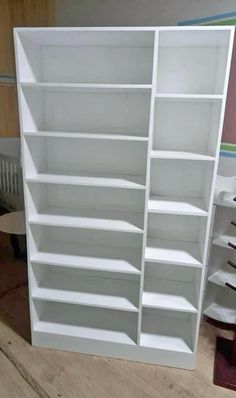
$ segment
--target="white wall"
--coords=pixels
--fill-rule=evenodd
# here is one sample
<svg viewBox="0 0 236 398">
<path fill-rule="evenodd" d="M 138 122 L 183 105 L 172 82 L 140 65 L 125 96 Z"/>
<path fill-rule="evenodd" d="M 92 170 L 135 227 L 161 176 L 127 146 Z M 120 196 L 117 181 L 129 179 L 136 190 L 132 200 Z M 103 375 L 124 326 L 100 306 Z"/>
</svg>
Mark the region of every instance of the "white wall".
<svg viewBox="0 0 236 398">
<path fill-rule="evenodd" d="M 12 137 L 13 138 L 7 138 L 3 137 L 5 138 L 0 138 L 0 155 L 2 152 L 2 154 L 14 156 L 19 157 L 20 155 L 20 140 L 21 139 Z"/>
<path fill-rule="evenodd" d="M 155 25 L 159 26 L 168 25 L 176 25 L 176 22 L 183 19 L 189 19 L 236 11 L 236 0 L 57 0 L 57 26 L 138 26 Z"/>
</svg>

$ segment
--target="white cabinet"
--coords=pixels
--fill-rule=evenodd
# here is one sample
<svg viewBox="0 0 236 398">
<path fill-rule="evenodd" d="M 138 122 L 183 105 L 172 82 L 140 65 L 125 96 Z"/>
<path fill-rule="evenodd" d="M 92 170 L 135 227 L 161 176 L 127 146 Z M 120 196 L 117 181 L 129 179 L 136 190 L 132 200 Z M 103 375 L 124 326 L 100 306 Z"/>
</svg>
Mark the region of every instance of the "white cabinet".
<svg viewBox="0 0 236 398">
<path fill-rule="evenodd" d="M 32 343 L 36 345 L 193 369 L 195 362 L 215 179 L 228 82 L 234 31 L 231 27 L 150 27 L 146 28 L 18 28 L 14 30 L 23 159 L 28 245 L 28 258 Z"/>
</svg>

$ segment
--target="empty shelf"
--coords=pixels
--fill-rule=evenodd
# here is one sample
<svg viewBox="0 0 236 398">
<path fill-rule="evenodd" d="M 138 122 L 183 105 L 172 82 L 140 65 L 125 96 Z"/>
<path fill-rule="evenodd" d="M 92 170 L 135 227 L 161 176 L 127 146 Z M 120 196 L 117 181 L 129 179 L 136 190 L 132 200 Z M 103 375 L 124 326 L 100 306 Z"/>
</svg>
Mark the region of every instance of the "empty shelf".
<svg viewBox="0 0 236 398">
<path fill-rule="evenodd" d="M 52 91 L 59 91 L 57 90 L 69 91 L 73 90 L 74 91 L 93 91 L 93 92 L 102 90 L 116 92 L 116 91 L 121 92 L 151 92 L 152 85 L 146 84 L 100 84 L 66 83 L 52 83 L 44 82 L 46 83 L 40 82 L 21 82 L 21 87 L 29 87 L 37 89 L 44 89 Z"/>
<path fill-rule="evenodd" d="M 33 290 L 32 295 L 34 299 L 66 303 L 77 304 L 87 306 L 113 309 L 118 310 L 138 312 L 138 286 L 136 282 L 132 281 L 120 280 L 105 278 L 89 277 L 73 274 L 57 272 L 51 271 L 52 272 L 47 272 L 40 283 L 40 285 Z"/>
<path fill-rule="evenodd" d="M 31 176 L 26 177 L 26 181 L 28 182 L 51 183 L 76 185 L 85 186 L 112 187 L 110 188 L 140 189 L 144 191 L 145 187 L 144 177 L 140 176 L 136 176 L 122 175 L 123 176 L 115 175 L 83 175 L 81 176 L 64 174 L 52 173 L 38 173 Z"/>
<path fill-rule="evenodd" d="M 143 221 L 143 216 L 138 213 L 115 212 L 98 210 L 78 209 L 48 207 L 47 209 L 43 210 L 39 213 L 29 216 L 29 223 L 34 224 L 58 226 L 93 229 L 99 229 L 113 231 L 117 231 L 133 233 L 143 233 L 142 225 Z"/>
<path fill-rule="evenodd" d="M 75 305 L 58 303 L 52 303 L 44 302 L 45 306 L 39 321 L 34 325 L 34 331 L 70 336 L 101 341 L 108 341 L 118 343 L 135 345 L 135 332 L 134 330 L 136 327 L 133 316 L 137 314 L 129 313 L 123 313 L 118 316 L 113 310 L 98 309 L 94 309 L 87 307 L 80 307 Z"/>
<path fill-rule="evenodd" d="M 113 140 L 134 141 L 139 141 L 148 142 L 148 137 L 142 136 L 129 135 L 119 134 L 112 134 L 108 133 L 104 134 L 96 133 L 84 133 L 70 132 L 42 131 L 38 131 L 36 132 L 24 132 L 25 137 L 26 136 L 37 137 L 42 137 L 63 138 L 67 138 L 86 139 L 107 140 Z"/>
<path fill-rule="evenodd" d="M 204 160 L 213 161 L 215 160 L 214 156 L 204 155 L 203 155 L 199 153 L 190 152 L 176 151 L 152 151 L 151 154 L 151 158 L 156 159 L 167 159 L 186 160 Z"/>
<path fill-rule="evenodd" d="M 156 308 L 168 310 L 188 312 L 197 313 L 197 308 L 195 296 L 195 288 L 193 283 L 191 283 L 176 281 L 164 280 L 152 278 L 151 280 L 150 278 L 145 281 L 145 285 L 143 294 L 142 305 L 146 307 Z"/>
<path fill-rule="evenodd" d="M 30 261 L 33 263 L 49 264 L 61 267 L 66 266 L 73 268 L 97 270 L 104 271 L 133 274 L 140 274 L 141 256 L 141 251 L 137 248 L 118 247 L 106 246 L 82 245 L 65 242 L 57 242 L 48 240 L 38 251 L 30 256 Z"/>
<path fill-rule="evenodd" d="M 145 252 L 145 261 L 150 262 L 167 263 L 172 264 L 189 266 L 198 267 L 202 266 L 201 260 L 200 251 L 198 244 L 194 242 L 190 242 L 173 240 L 155 239 L 149 238 L 147 244 Z"/>
<path fill-rule="evenodd" d="M 171 151 L 157 150 L 153 150 L 151 153 L 151 158 L 163 159 L 167 159 L 186 160 L 196 160 L 213 161 L 216 159 L 212 156 L 191 152 L 179 151 Z"/>
<path fill-rule="evenodd" d="M 166 350 L 188 353 L 192 353 L 194 351 L 191 349 L 192 343 L 192 332 L 191 321 L 183 318 L 177 319 L 179 318 L 151 315 L 143 315 L 143 330 L 141 334 L 140 345 L 142 346 Z"/>
<path fill-rule="evenodd" d="M 218 238 L 213 240 L 213 244 L 217 246 L 224 247 L 222 248 L 227 248 L 231 250 L 234 250 L 227 244 L 230 242 L 236 245 L 236 238 L 235 236 L 227 235 L 223 235 Z"/>
<path fill-rule="evenodd" d="M 163 94 L 157 93 L 155 97 L 159 99 L 168 100 L 181 100 L 207 101 L 217 101 L 222 100 L 223 96 L 224 95 L 206 94 Z"/>
<path fill-rule="evenodd" d="M 236 285 L 236 273 L 230 265 L 225 265 L 225 266 L 221 268 L 209 276 L 208 280 L 211 282 L 224 287 L 226 282 L 233 284 L 231 285 Z"/>
<path fill-rule="evenodd" d="M 226 305 L 226 303 L 219 303 L 215 302 L 208 306 L 204 311 L 204 315 L 208 316 L 218 321 L 226 323 L 235 324 L 236 318 L 236 308 L 234 300 L 232 303 L 232 307 L 229 306 L 231 305 Z"/>
<path fill-rule="evenodd" d="M 207 212 L 203 203 L 202 199 L 182 198 L 178 198 L 159 196 L 151 196 L 148 203 L 148 210 L 150 213 L 169 214 L 193 215 L 200 216 L 207 216 Z"/>
</svg>

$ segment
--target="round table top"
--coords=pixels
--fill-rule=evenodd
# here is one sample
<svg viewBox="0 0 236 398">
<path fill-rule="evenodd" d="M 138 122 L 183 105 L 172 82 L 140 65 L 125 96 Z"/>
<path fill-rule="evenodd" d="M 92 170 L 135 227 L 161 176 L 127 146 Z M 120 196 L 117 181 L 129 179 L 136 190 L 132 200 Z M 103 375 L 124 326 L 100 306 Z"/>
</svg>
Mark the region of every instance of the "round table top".
<svg viewBox="0 0 236 398">
<path fill-rule="evenodd" d="M 11 234 L 21 235 L 25 235 L 26 233 L 25 220 L 25 212 L 23 211 L 15 211 L 17 212 L 12 212 L 4 214 L 5 215 L 0 216 L 0 231 Z"/>
</svg>

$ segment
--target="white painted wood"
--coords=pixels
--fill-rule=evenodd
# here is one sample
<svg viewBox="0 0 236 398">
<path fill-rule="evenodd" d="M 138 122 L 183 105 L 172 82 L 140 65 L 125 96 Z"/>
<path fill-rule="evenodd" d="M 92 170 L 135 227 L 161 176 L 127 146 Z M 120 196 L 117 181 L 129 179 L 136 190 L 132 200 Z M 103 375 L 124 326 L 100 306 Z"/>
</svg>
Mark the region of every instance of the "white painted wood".
<svg viewBox="0 0 236 398">
<path fill-rule="evenodd" d="M 227 282 L 235 286 L 236 284 L 236 272 L 231 266 L 226 264 L 220 269 L 209 276 L 208 281 L 224 287 Z"/>
<path fill-rule="evenodd" d="M 104 175 L 99 176 L 94 173 L 96 175 L 83 175 L 81 176 L 64 174 L 59 174 L 55 173 L 38 173 L 33 175 L 29 174 L 26 178 L 26 182 L 33 182 L 55 184 L 62 184 L 75 185 L 86 186 L 105 187 L 144 190 L 145 189 L 144 182 L 143 178 L 139 176 L 129 175 L 118 176 Z"/>
<path fill-rule="evenodd" d="M 150 197 L 148 204 L 148 209 L 149 213 L 172 214 L 186 215 L 199 216 L 207 216 L 207 212 L 206 207 L 201 199 L 183 198 L 174 198 L 166 196 L 156 196 L 154 195 Z"/>
<path fill-rule="evenodd" d="M 23 158 L 24 189 L 25 193 L 31 323 L 33 345 L 45 346 L 193 369 L 195 361 L 211 214 L 233 40 L 233 28 L 229 27 L 193 27 L 98 28 L 18 28 L 14 31 Z M 224 272 L 218 260 L 211 277 L 217 283 Z M 216 240 L 230 232 L 220 227 Z M 213 295 L 207 304 L 209 308 L 215 301 Z"/>
<path fill-rule="evenodd" d="M 152 151 L 151 153 L 151 157 L 153 158 L 162 159 L 166 159 L 185 160 L 197 160 L 214 161 L 214 157 L 189 152 L 173 151 L 160 151 L 156 150 L 158 151 Z"/>
<path fill-rule="evenodd" d="M 189 333 L 189 329 L 191 329 L 191 319 L 188 315 L 182 316 L 177 312 L 175 316 L 171 316 L 169 311 L 165 311 L 157 310 L 154 312 L 149 312 L 150 310 L 145 309 L 143 317 L 143 331 L 141 335 L 141 340 L 140 342 L 141 346 L 156 348 L 173 351 L 192 352 L 192 348 L 193 344 L 191 337 L 191 333 Z"/>
<path fill-rule="evenodd" d="M 95 309 L 87 307 L 82 307 L 68 304 L 47 302 L 40 302 L 35 304 L 36 308 L 41 315 L 39 319 L 35 324 L 34 331 L 48 332 L 65 335 L 75 336 L 97 340 L 114 342 L 126 344 L 135 344 L 135 325 L 134 321 L 137 314 L 127 313 L 122 314 L 116 311 L 103 309 Z"/>
<path fill-rule="evenodd" d="M 55 269 L 46 265 L 43 269 L 38 264 L 33 270 L 36 280 L 36 285 L 32 292 L 33 299 L 65 303 L 75 304 L 92 307 L 115 309 L 125 311 L 138 312 L 138 308 L 137 291 L 139 287 L 137 282 L 127 280 L 110 278 L 102 275 L 98 276 L 90 273 L 85 275 L 79 271 L 68 270 L 67 268 L 59 268 Z"/>
<path fill-rule="evenodd" d="M 146 278 L 145 281 L 143 296 L 143 307 L 159 308 L 160 309 L 175 311 L 189 312 L 196 313 L 197 311 L 195 299 L 194 294 L 194 285 L 191 283 L 184 283 L 177 281 L 155 280 L 154 278 L 150 279 Z"/>
<path fill-rule="evenodd" d="M 55 207 L 49 207 L 36 214 L 29 217 L 29 224 L 50 225 L 78 228 L 97 229 L 102 229 L 110 231 L 117 231 L 135 233 L 143 233 L 142 224 L 142 216 L 137 213 L 128 213 L 91 210 L 59 208 Z"/>
<path fill-rule="evenodd" d="M 95 134 L 89 133 L 82 133 L 70 132 L 72 133 L 66 132 L 60 132 L 44 131 L 40 131 L 38 132 L 25 132 L 24 135 L 26 136 L 39 137 L 43 137 L 64 138 L 75 138 L 88 139 L 109 140 L 114 140 L 135 141 L 139 141 L 146 142 L 148 141 L 148 137 L 136 136 L 129 135 L 115 134 L 105 134 L 93 133 Z"/>
<path fill-rule="evenodd" d="M 230 250 L 235 250 L 227 244 L 229 243 L 229 242 L 235 245 L 236 245 L 236 236 L 230 235 L 222 235 L 222 236 L 218 238 L 213 240 L 213 245 L 214 245 L 229 249 Z"/>
<path fill-rule="evenodd" d="M 156 262 L 171 264 L 179 264 L 181 265 L 201 267 L 202 266 L 200 250 L 197 243 L 187 242 L 183 241 L 160 239 L 153 239 L 149 238 L 147 242 L 147 246 L 145 252 L 145 261 Z"/>
</svg>

